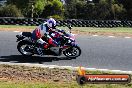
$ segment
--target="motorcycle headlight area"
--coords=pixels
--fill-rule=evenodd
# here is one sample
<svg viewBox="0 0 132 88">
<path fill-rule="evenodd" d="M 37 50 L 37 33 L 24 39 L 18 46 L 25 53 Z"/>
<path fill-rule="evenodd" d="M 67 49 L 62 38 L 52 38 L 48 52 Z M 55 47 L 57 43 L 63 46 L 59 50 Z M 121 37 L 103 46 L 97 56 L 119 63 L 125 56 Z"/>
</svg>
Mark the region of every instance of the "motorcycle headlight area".
<svg viewBox="0 0 132 88">
<path fill-rule="evenodd" d="M 73 41 L 69 40 L 68 39 L 68 43 L 71 43 Z"/>
<path fill-rule="evenodd" d="M 68 43 L 75 42 L 75 40 L 70 38 L 68 41 Z"/>
<path fill-rule="evenodd" d="M 74 42 L 75 42 L 75 39 L 74 38 L 70 38 L 71 41 Z"/>
</svg>

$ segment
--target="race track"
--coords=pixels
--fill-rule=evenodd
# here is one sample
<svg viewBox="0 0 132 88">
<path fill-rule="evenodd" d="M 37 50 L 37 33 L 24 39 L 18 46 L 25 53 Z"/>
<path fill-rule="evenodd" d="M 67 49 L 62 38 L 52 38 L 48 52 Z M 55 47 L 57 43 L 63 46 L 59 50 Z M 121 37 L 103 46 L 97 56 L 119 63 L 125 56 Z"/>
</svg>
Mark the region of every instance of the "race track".
<svg viewBox="0 0 132 88">
<path fill-rule="evenodd" d="M 116 37 L 98 36 L 94 36 L 78 35 L 77 37 L 77 41 L 82 50 L 82 55 L 76 59 L 67 60 L 67 59 L 62 56 L 60 57 L 44 57 L 34 56 L 31 58 L 24 58 L 17 50 L 16 45 L 17 47 L 16 39 L 15 35 L 19 33 L 15 32 L 7 32 L 0 31 L 0 62 L 4 62 L 19 63 L 34 63 L 50 65 L 70 66 L 83 66 L 88 68 L 107 69 L 115 70 L 115 69 L 128 71 L 126 70 L 132 71 L 132 38 L 124 38 Z"/>
</svg>

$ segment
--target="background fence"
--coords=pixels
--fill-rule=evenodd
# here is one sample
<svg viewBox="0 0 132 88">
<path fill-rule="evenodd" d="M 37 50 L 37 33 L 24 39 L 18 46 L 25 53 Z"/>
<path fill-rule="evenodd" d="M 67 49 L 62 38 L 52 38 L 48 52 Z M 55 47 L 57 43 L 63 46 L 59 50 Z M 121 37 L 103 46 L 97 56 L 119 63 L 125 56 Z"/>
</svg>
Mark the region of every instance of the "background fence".
<svg viewBox="0 0 132 88">
<path fill-rule="evenodd" d="M 132 21 L 128 21 L 122 20 L 121 21 L 117 20 L 83 20 L 79 19 L 81 20 L 77 19 L 79 20 L 73 19 L 69 19 L 67 20 L 57 20 L 57 25 L 60 26 L 65 26 L 69 24 L 73 27 L 132 27 Z M 37 18 L 32 19 L 30 18 L 0 18 L 0 25 L 22 25 L 33 26 L 37 26 L 42 23 L 47 21 L 45 20 L 47 19 Z"/>
</svg>

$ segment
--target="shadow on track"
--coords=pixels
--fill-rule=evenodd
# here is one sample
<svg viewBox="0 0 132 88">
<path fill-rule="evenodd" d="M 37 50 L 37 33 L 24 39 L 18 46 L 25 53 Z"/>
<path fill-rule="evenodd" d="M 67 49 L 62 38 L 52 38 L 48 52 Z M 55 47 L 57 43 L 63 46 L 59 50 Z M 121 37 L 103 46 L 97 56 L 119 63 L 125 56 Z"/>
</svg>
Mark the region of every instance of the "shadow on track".
<svg viewBox="0 0 132 88">
<path fill-rule="evenodd" d="M 9 56 L 1 56 L 0 58 L 0 62 L 8 62 L 21 63 L 37 63 L 41 64 L 45 62 L 49 62 L 63 60 L 72 60 L 70 58 L 64 57 L 47 57 L 35 56 L 29 57 L 25 57 L 21 55 L 11 55 Z"/>
</svg>

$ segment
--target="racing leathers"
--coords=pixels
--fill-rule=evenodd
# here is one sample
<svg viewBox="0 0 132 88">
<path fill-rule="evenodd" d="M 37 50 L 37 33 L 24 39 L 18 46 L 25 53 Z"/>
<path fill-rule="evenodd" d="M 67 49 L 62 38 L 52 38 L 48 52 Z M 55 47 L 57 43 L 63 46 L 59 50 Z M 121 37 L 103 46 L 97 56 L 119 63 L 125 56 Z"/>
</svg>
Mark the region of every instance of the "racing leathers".
<svg viewBox="0 0 132 88">
<path fill-rule="evenodd" d="M 50 29 L 47 25 L 47 23 L 44 23 L 40 25 L 32 32 L 32 36 L 33 40 L 37 40 L 38 43 L 42 45 L 42 48 L 47 49 L 49 46 L 50 45 L 54 47 L 57 47 L 58 45 L 58 43 L 52 39 L 52 37 L 48 34 L 53 31 L 50 31 L 53 29 Z M 45 37 L 47 41 L 45 41 L 41 38 Z"/>
</svg>

